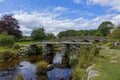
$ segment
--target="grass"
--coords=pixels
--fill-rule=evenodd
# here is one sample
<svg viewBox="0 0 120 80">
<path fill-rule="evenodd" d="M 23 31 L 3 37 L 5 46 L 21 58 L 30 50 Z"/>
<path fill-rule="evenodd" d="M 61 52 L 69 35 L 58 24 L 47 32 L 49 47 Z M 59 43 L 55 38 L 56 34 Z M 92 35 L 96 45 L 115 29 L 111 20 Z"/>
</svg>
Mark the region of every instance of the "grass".
<svg viewBox="0 0 120 80">
<path fill-rule="evenodd" d="M 47 70 L 49 64 L 48 63 L 44 61 L 41 61 L 36 64 L 37 68 L 37 73 L 41 73 Z"/>
<path fill-rule="evenodd" d="M 111 49 L 105 48 L 105 49 L 100 51 L 100 55 L 103 56 L 98 58 L 95 66 L 94 69 L 98 71 L 99 72 L 99 76 L 93 78 L 92 80 L 120 80 L 120 50 Z M 115 62 L 112 63 L 111 61 L 117 61 L 117 63 Z M 106 47 L 105 45 L 104 47 Z"/>
<path fill-rule="evenodd" d="M 0 52 L 6 51 L 10 51 L 15 52 L 18 50 L 16 49 L 10 48 L 0 47 Z"/>
<path fill-rule="evenodd" d="M 34 41 L 28 41 L 26 42 L 16 42 L 16 44 L 23 45 L 29 45 L 34 43 Z"/>
<path fill-rule="evenodd" d="M 26 42 L 18 42 L 14 43 L 16 44 L 24 46 L 27 46 L 31 44 L 43 45 L 42 44 L 40 41 L 28 41 Z"/>
</svg>

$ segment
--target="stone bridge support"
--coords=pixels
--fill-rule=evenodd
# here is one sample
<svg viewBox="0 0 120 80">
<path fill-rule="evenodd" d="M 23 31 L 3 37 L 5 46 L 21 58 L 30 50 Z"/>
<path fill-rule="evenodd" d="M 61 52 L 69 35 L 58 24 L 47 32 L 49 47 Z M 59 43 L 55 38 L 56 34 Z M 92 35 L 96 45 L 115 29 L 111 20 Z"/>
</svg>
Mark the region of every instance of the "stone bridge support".
<svg viewBox="0 0 120 80">
<path fill-rule="evenodd" d="M 54 49 L 53 44 L 44 44 L 43 49 L 43 55 L 47 56 L 48 55 L 52 55 L 50 54 L 54 53 Z"/>
<path fill-rule="evenodd" d="M 70 50 L 70 44 L 61 44 L 61 50 L 62 56 L 66 56 L 67 54 Z"/>
</svg>

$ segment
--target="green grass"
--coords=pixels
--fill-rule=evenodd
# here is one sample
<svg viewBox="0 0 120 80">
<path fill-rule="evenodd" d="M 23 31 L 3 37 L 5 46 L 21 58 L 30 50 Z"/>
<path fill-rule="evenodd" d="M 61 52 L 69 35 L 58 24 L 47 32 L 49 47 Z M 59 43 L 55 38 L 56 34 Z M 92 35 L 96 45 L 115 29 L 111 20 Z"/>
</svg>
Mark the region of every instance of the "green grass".
<svg viewBox="0 0 120 80">
<path fill-rule="evenodd" d="M 15 44 L 26 46 L 32 44 L 37 44 L 41 45 L 41 42 L 39 41 L 28 41 L 26 42 L 16 42 Z"/>
<path fill-rule="evenodd" d="M 101 50 L 100 53 L 101 56 L 104 56 L 104 59 L 103 57 L 99 58 L 101 57 L 98 58 L 95 66 L 94 69 L 98 71 L 99 72 L 99 76 L 92 79 L 93 80 L 120 80 L 120 50 L 110 49 L 106 48 L 105 50 Z M 119 62 L 117 63 L 112 63 L 110 62 L 114 60 Z M 116 58 L 111 58 L 114 57 Z"/>
<path fill-rule="evenodd" d="M 23 45 L 29 45 L 34 43 L 34 41 L 28 41 L 26 42 L 16 42 L 16 44 Z"/>
<path fill-rule="evenodd" d="M 10 48 L 0 47 L 0 52 L 6 51 L 10 50 L 8 51 L 16 52 L 18 50 L 16 49 Z"/>
</svg>

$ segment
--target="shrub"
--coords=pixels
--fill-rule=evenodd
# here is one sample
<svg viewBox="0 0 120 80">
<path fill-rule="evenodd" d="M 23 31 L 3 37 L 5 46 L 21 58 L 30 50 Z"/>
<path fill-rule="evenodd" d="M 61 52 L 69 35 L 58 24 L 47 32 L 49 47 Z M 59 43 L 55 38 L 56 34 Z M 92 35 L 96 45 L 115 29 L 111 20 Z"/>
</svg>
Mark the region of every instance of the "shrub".
<svg viewBox="0 0 120 80">
<path fill-rule="evenodd" d="M 38 49 L 37 50 L 38 54 L 42 54 L 43 53 L 43 49 L 40 43 L 37 44 Z"/>
<path fill-rule="evenodd" d="M 0 35 L 0 46 L 9 47 L 10 47 L 14 44 L 15 40 L 14 41 L 14 36 L 10 35 L 9 36 L 7 32 L 2 32 Z"/>
<path fill-rule="evenodd" d="M 86 80 L 87 75 L 86 68 L 92 64 L 93 64 L 94 60 L 95 62 L 95 58 L 99 53 L 99 49 L 95 46 L 82 46 L 84 47 L 80 47 L 80 49 L 77 56 L 78 56 L 79 61 L 77 65 L 73 70 L 73 80 Z"/>
<path fill-rule="evenodd" d="M 88 66 L 93 64 L 95 61 L 95 59 L 94 54 L 89 54 L 88 60 L 87 58 L 89 64 L 88 65 Z"/>
<path fill-rule="evenodd" d="M 14 44 L 13 48 L 16 49 L 20 49 L 20 45 L 18 44 Z"/>
<path fill-rule="evenodd" d="M 84 55 L 80 57 L 78 65 L 80 68 L 84 68 L 84 69 L 88 67 L 86 66 L 90 65 L 88 63 L 88 59 L 86 58 L 89 58 Z"/>
<path fill-rule="evenodd" d="M 0 52 L 0 55 L 1 59 L 6 60 L 7 60 L 14 57 L 14 53 L 12 51 L 8 50 L 6 51 Z"/>
<path fill-rule="evenodd" d="M 92 55 L 93 53 L 95 57 L 96 56 L 99 54 L 99 49 L 97 47 L 93 47 L 90 52 Z"/>
<path fill-rule="evenodd" d="M 75 66 L 77 64 L 78 60 L 79 59 L 74 58 L 69 60 L 69 65 L 71 66 Z"/>
<path fill-rule="evenodd" d="M 82 69 L 77 66 L 77 67 L 74 68 L 73 73 L 73 80 L 86 80 L 87 78 L 87 74 L 86 69 Z"/>
<path fill-rule="evenodd" d="M 14 80 L 24 80 L 24 79 L 22 75 L 17 75 Z"/>
<path fill-rule="evenodd" d="M 44 61 L 41 61 L 37 63 L 37 73 L 45 73 L 47 71 L 49 63 L 48 65 L 48 63 Z"/>
</svg>

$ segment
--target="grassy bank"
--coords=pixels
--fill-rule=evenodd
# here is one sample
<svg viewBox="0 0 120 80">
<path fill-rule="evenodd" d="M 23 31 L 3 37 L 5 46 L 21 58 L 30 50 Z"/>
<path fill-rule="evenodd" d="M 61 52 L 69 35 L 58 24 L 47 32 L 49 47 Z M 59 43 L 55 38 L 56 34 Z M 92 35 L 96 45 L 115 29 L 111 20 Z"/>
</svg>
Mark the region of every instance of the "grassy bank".
<svg viewBox="0 0 120 80">
<path fill-rule="evenodd" d="M 15 52 L 18 50 L 16 49 L 10 48 L 0 47 L 0 52 L 6 51 L 10 51 Z"/>
<path fill-rule="evenodd" d="M 110 49 L 109 49 L 106 47 L 103 48 L 105 49 L 100 51 L 100 56 L 102 56 L 98 58 L 94 68 L 96 70 L 99 72 L 99 76 L 92 79 L 93 80 L 120 80 L 120 50 Z"/>
</svg>

